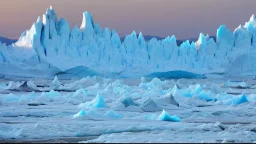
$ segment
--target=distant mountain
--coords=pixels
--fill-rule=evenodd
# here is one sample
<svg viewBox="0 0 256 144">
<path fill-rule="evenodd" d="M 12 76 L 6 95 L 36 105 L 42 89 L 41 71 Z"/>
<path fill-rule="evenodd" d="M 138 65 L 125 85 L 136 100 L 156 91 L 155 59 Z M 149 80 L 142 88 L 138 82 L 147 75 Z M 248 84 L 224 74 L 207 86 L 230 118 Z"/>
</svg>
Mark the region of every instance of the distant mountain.
<svg viewBox="0 0 256 144">
<path fill-rule="evenodd" d="M 158 40 L 160 40 L 165 39 L 163 37 L 155 36 L 145 35 L 144 37 L 145 41 L 148 41 L 154 37 Z M 178 40 L 177 41 L 177 45 L 179 46 L 184 42 L 187 40 Z M 191 42 L 192 41 L 196 42 L 198 39 L 199 38 L 189 38 L 191 39 L 187 39 Z M 214 39 L 215 43 L 216 41 L 216 36 L 209 36 L 209 37 Z M 123 42 L 125 37 L 126 36 L 122 37 L 121 38 L 122 43 Z"/>
<path fill-rule="evenodd" d="M 16 39 L 12 39 L 0 36 L 0 40 L 2 43 L 6 43 L 6 45 L 11 45 L 11 44 L 16 42 L 18 40 Z"/>
</svg>

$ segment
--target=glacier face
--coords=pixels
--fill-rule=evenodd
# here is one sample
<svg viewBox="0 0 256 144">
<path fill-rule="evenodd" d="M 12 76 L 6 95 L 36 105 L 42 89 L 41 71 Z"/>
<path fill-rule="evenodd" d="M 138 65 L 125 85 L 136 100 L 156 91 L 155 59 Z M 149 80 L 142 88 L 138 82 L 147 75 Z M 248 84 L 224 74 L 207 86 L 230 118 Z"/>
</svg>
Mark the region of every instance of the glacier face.
<svg viewBox="0 0 256 144">
<path fill-rule="evenodd" d="M 97 74 L 108 76 L 139 77 L 156 72 L 165 72 L 177 70 L 181 70 L 203 74 L 208 73 L 225 73 L 231 75 L 245 75 L 256 74 L 256 67 L 254 63 L 256 56 L 256 22 L 254 14 L 244 26 L 239 26 L 233 33 L 227 29 L 225 25 L 221 25 L 217 31 L 216 37 L 216 42 L 207 35 L 200 33 L 198 41 L 194 42 L 186 41 L 178 47 L 175 36 L 168 37 L 162 40 L 158 40 L 154 38 L 146 42 L 142 33 L 137 34 L 134 30 L 131 34 L 126 36 L 122 43 L 119 36 L 115 30 L 111 30 L 107 28 L 102 29 L 98 24 L 94 23 L 93 18 L 89 12 L 84 12 L 81 27 L 76 26 L 72 29 L 67 21 L 63 18 L 59 20 L 53 8 L 51 6 L 42 17 L 38 17 L 37 21 L 32 25 L 31 29 L 22 33 L 18 41 L 12 45 L 8 46 L 0 42 L 0 74 L 5 75 L 28 76 L 44 76 L 55 75 L 69 70 L 76 71 L 76 68 L 84 67 Z"/>
</svg>

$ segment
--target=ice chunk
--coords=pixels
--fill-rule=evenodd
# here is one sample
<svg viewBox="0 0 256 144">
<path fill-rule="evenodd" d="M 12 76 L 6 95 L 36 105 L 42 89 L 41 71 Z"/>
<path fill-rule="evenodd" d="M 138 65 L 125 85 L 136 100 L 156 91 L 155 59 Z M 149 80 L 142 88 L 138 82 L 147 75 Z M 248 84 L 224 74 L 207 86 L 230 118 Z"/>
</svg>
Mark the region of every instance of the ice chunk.
<svg viewBox="0 0 256 144">
<path fill-rule="evenodd" d="M 10 81 L 6 89 L 13 90 L 17 89 L 25 82 L 18 82 Z"/>
<path fill-rule="evenodd" d="M 101 114 L 97 112 L 93 109 L 91 109 L 87 111 L 86 111 L 83 109 L 77 113 L 74 115 L 73 114 L 73 118 L 87 117 L 90 118 L 100 118 L 103 116 Z"/>
<path fill-rule="evenodd" d="M 86 116 L 87 113 L 86 112 L 83 108 L 82 110 L 77 113 L 78 114 L 73 115 L 73 118 L 83 117 Z"/>
<path fill-rule="evenodd" d="M 176 116 L 172 116 L 168 114 L 164 109 L 161 114 L 158 118 L 158 120 L 167 121 L 179 122 L 182 120 L 180 118 Z"/>
<path fill-rule="evenodd" d="M 179 104 L 174 97 L 172 93 L 173 92 L 170 92 L 166 94 L 163 98 L 159 98 L 157 102 L 163 104 L 169 104 L 179 106 Z"/>
<path fill-rule="evenodd" d="M 102 96 L 98 93 L 97 92 L 97 96 L 94 98 L 96 99 L 94 99 L 90 102 L 81 103 L 79 106 L 80 107 L 85 107 L 100 108 L 107 108 L 107 105 L 106 105 L 104 100 Z"/>
<path fill-rule="evenodd" d="M 61 95 L 59 92 L 52 90 L 49 92 L 42 92 L 41 96 L 40 96 L 36 99 L 39 101 L 47 101 L 52 102 L 57 100 L 61 100 L 59 98 Z"/>
<path fill-rule="evenodd" d="M 198 98 L 203 100 L 210 101 L 215 100 L 215 101 L 218 99 L 213 98 L 213 93 L 210 92 L 212 91 L 202 91 L 198 94 Z"/>
<path fill-rule="evenodd" d="M 111 110 L 107 112 L 104 116 L 108 118 L 119 119 L 123 117 L 123 116 L 116 112 L 117 111 Z"/>
<path fill-rule="evenodd" d="M 9 94 L 4 97 L 3 98 L 3 102 L 6 103 L 14 103 L 20 101 L 20 98 L 11 93 Z"/>
<path fill-rule="evenodd" d="M 78 99 L 83 100 L 85 96 L 86 98 L 87 94 L 87 93 L 85 89 L 82 88 L 78 90 L 74 92 L 75 93 L 71 96 L 74 98 Z"/>
<path fill-rule="evenodd" d="M 91 86 L 93 86 L 97 83 L 95 79 L 94 78 L 90 78 L 88 75 L 88 77 L 81 79 L 69 84 L 65 84 L 64 87 L 65 89 L 70 90 L 76 90 L 81 88 L 85 88 Z"/>
<path fill-rule="evenodd" d="M 86 90 L 82 88 L 73 93 L 73 95 L 68 98 L 67 102 L 72 104 L 76 104 L 74 105 L 79 104 L 80 104 L 86 101 L 88 94 Z"/>
<path fill-rule="evenodd" d="M 29 84 L 27 81 L 24 81 L 22 85 L 18 86 L 20 87 L 16 89 L 17 91 L 30 92 L 36 90 L 37 90 L 37 89 L 36 85 L 32 82 L 30 80 Z"/>
<path fill-rule="evenodd" d="M 31 94 L 26 94 L 22 96 L 20 97 L 22 98 L 20 98 L 22 102 L 26 102 L 25 103 L 34 101 L 36 97 L 36 93 L 34 92 L 29 93 Z"/>
<path fill-rule="evenodd" d="M 239 105 L 240 104 L 249 102 L 246 95 L 245 94 L 241 94 L 243 95 L 239 96 L 229 99 L 223 103 L 227 104 L 225 105 Z"/>
<path fill-rule="evenodd" d="M 60 81 L 59 81 L 57 76 L 55 76 L 54 80 L 50 83 L 50 87 L 53 89 L 58 89 L 61 85 Z"/>
<path fill-rule="evenodd" d="M 35 90 L 37 90 L 37 88 L 36 84 L 32 81 L 31 80 L 27 82 L 27 86 Z"/>
<path fill-rule="evenodd" d="M 102 118 L 102 114 L 97 112 L 94 108 L 91 108 L 87 113 L 89 117 L 98 118 Z"/>
<path fill-rule="evenodd" d="M 146 100 L 141 107 L 145 112 L 153 112 L 162 110 L 162 108 L 157 105 L 154 101 L 149 98 L 149 99 Z"/>
<path fill-rule="evenodd" d="M 229 80 L 225 82 L 221 85 L 224 87 L 240 88 L 248 88 L 249 87 L 247 83 L 243 81 L 241 82 L 231 81 Z"/>
<path fill-rule="evenodd" d="M 1 84 L 0 82 L 0 89 L 6 89 L 7 87 L 7 85 L 6 84 L 2 82 Z"/>
<path fill-rule="evenodd" d="M 121 97 L 120 101 L 123 105 L 124 104 L 125 107 L 132 106 L 137 106 L 139 105 L 135 103 L 132 98 L 131 98 L 127 96 L 122 96 L 124 97 Z"/>
</svg>

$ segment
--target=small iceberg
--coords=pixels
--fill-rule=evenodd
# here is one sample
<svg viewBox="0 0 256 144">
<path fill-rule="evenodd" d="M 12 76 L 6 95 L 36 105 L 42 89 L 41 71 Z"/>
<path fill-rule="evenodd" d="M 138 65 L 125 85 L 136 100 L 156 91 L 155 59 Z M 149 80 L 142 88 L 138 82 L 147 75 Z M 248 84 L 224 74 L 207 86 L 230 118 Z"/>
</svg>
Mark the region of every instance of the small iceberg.
<svg viewBox="0 0 256 144">
<path fill-rule="evenodd" d="M 84 107 L 85 105 L 85 107 L 100 108 L 107 108 L 107 105 L 106 105 L 104 100 L 102 96 L 100 94 L 96 94 L 98 95 L 94 98 L 96 99 L 94 99 L 90 102 L 81 103 L 79 106 L 80 107 Z"/>
<path fill-rule="evenodd" d="M 38 89 L 36 85 L 33 81 L 31 81 L 31 80 L 27 82 L 27 85 L 28 87 L 34 89 L 32 90 L 37 90 Z"/>
<path fill-rule="evenodd" d="M 143 103 L 143 104 L 141 108 L 142 108 L 143 111 L 148 112 L 154 112 L 162 110 L 162 108 L 157 105 L 154 101 L 149 98 Z"/>
<path fill-rule="evenodd" d="M 50 83 L 50 87 L 53 89 L 58 89 L 61 85 L 60 81 L 59 81 L 57 76 L 55 76 L 54 80 Z"/>
<path fill-rule="evenodd" d="M 158 118 L 158 120 L 166 121 L 179 122 L 182 120 L 180 118 L 176 116 L 172 116 L 168 114 L 164 109 L 161 114 Z"/>
<path fill-rule="evenodd" d="M 15 90 L 19 88 L 24 82 L 25 81 L 21 82 L 17 82 L 9 81 L 9 83 L 7 87 L 5 88 L 8 90 Z"/>
<path fill-rule="evenodd" d="M 36 99 L 39 101 L 47 101 L 52 102 L 57 100 L 61 100 L 59 99 L 61 95 L 59 92 L 52 90 L 49 92 L 42 92 L 41 96 L 40 96 Z"/>
<path fill-rule="evenodd" d="M 20 98 L 11 93 L 3 97 L 3 102 L 6 103 L 13 103 L 21 101 L 20 100 Z M 0 98 L 0 100 L 1 100 L 1 99 Z"/>
<path fill-rule="evenodd" d="M 124 96 L 120 99 L 120 100 L 122 104 L 124 104 L 125 107 L 132 106 L 137 106 L 139 105 L 135 103 L 132 98 Z"/>
<path fill-rule="evenodd" d="M 207 102 L 215 100 L 213 101 L 218 101 L 216 100 L 218 99 L 214 98 L 213 97 L 214 94 L 212 92 L 208 91 L 201 91 L 198 95 L 198 97 L 199 99 L 207 101 Z"/>
<path fill-rule="evenodd" d="M 82 88 L 77 90 L 73 93 L 72 98 L 78 99 L 83 101 L 84 99 L 85 101 L 85 97 L 86 98 L 88 94 L 86 90 Z"/>
<path fill-rule="evenodd" d="M 222 84 L 223 87 L 227 88 L 231 87 L 229 88 L 238 88 L 242 89 L 245 88 L 249 88 L 249 85 L 245 82 L 244 81 L 240 82 L 232 81 L 229 80 L 223 83 Z"/>
<path fill-rule="evenodd" d="M 164 96 L 161 98 L 157 99 L 157 103 L 165 104 L 169 104 L 178 106 L 179 108 L 179 103 L 177 101 L 174 97 L 172 93 L 173 92 L 170 92 L 168 93 Z"/>
<path fill-rule="evenodd" d="M 65 84 L 63 87 L 64 89 L 69 90 L 76 90 L 82 88 L 86 88 L 92 86 L 93 86 L 98 83 L 96 81 L 94 78 L 90 78 L 89 76 L 80 80 L 75 81 L 69 84 Z"/>
<path fill-rule="evenodd" d="M 249 102 L 249 101 L 246 95 L 244 94 L 240 95 L 242 96 L 232 98 L 226 101 L 225 104 L 228 105 L 238 105 L 244 103 Z"/>
<path fill-rule="evenodd" d="M 73 118 L 83 117 L 86 116 L 86 111 L 83 109 L 77 113 L 74 115 L 73 114 Z"/>
<path fill-rule="evenodd" d="M 124 117 L 115 111 L 113 110 L 111 110 L 107 112 L 104 116 L 105 117 L 115 119 L 119 119 Z"/>
</svg>

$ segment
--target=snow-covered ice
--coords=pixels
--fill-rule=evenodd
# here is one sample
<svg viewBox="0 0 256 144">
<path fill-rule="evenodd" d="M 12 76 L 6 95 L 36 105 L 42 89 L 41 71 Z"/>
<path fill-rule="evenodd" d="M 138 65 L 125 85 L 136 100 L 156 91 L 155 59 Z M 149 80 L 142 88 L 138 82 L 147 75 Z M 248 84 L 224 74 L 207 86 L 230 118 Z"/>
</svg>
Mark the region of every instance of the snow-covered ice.
<svg viewBox="0 0 256 144">
<path fill-rule="evenodd" d="M 256 116 L 255 112 L 256 96 L 255 98 L 256 89 L 246 86 L 240 94 L 232 94 L 232 91 L 241 90 L 240 87 L 227 87 L 223 85 L 228 79 L 195 79 L 161 80 L 156 78 L 151 80 L 135 80 L 131 83 L 130 79 L 123 79 L 117 80 L 100 77 L 87 77 L 87 81 L 93 81 L 98 86 L 70 87 L 73 91 L 68 91 L 68 86 L 64 92 L 61 88 L 82 80 L 61 80 L 61 86 L 57 89 L 51 85 L 52 79 L 31 79 L 30 82 L 43 91 L 25 92 L 27 91 L 15 91 L 20 88 L 10 89 L 6 88 L 1 90 L 0 99 L 0 139 L 6 141 L 46 141 L 46 139 L 56 140 L 61 139 L 84 142 L 174 142 L 221 142 L 225 141 L 230 142 L 252 142 L 256 140 L 256 134 L 254 129 Z M 251 85 L 256 84 L 256 81 L 246 77 L 243 81 Z M 1 83 L 7 87 L 9 80 L 2 80 Z M 20 84 L 20 80 L 12 80 L 11 83 Z M 217 90 L 213 90 L 213 85 Z"/>
</svg>

